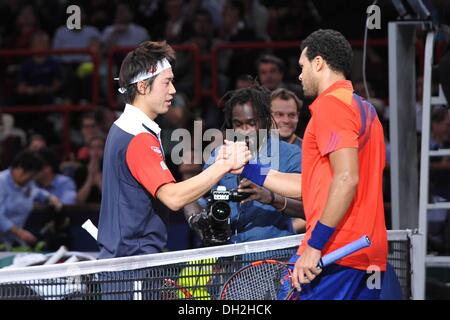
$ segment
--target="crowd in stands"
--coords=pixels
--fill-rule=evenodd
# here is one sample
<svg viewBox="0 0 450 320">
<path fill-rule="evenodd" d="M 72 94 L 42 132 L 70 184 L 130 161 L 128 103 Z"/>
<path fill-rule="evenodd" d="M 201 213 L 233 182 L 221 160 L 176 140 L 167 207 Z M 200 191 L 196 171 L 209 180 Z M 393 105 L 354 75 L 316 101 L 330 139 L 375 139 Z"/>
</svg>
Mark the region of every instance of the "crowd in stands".
<svg viewBox="0 0 450 320">
<path fill-rule="evenodd" d="M 102 161 L 105 139 L 109 129 L 123 108 L 119 98 L 116 106 L 109 105 L 108 94 L 109 80 L 107 54 L 115 47 L 133 47 L 146 40 L 166 40 L 171 45 L 196 44 L 202 56 L 207 57 L 215 46 L 222 43 L 265 41 L 301 40 L 313 30 L 330 27 L 340 30 L 348 39 L 362 39 L 365 9 L 373 1 L 303 1 L 289 0 L 277 1 L 255 0 L 151 0 L 115 1 L 108 0 L 48 1 L 7 0 L 0 2 L 0 50 L 89 49 L 91 54 L 44 54 L 5 56 L 0 60 L 0 235 L 13 226 L 16 241 L 32 244 L 39 240 L 39 232 L 27 231 L 27 218 L 44 207 L 54 211 L 67 207 L 90 208 L 94 222 L 102 192 Z M 298 63 L 299 49 L 285 50 L 223 50 L 219 56 L 217 85 L 220 96 L 231 90 L 249 87 L 256 81 L 272 93 L 272 114 L 282 139 L 301 148 L 302 137 L 310 116 L 308 106 L 312 102 L 304 97 L 298 80 L 299 70 Z M 179 51 L 174 69 L 177 94 L 168 113 L 156 120 L 162 128 L 162 140 L 167 160 L 175 143 L 170 138 L 173 131 L 180 128 L 193 130 L 193 120 L 202 121 L 202 129 L 221 128 L 224 120 L 223 112 L 212 99 L 204 98 L 195 106 L 191 105 L 195 81 L 192 69 L 192 57 L 189 52 Z M 388 89 L 387 47 L 369 49 L 368 75 L 371 100 L 386 128 L 385 134 L 388 140 Z M 73 104 L 86 106 L 92 99 L 94 63 L 98 63 L 99 83 L 99 105 L 87 112 L 72 112 L 70 120 L 70 150 L 63 148 L 64 117 L 59 112 L 1 112 L 1 106 L 32 106 Z M 433 109 L 431 150 L 450 146 L 450 118 L 447 108 Z M 450 160 L 444 159 L 431 163 L 436 172 L 431 197 L 450 200 Z M 450 234 L 450 220 L 446 212 L 434 215 L 435 251 L 450 251 L 441 234 Z M 169 161 L 168 165 L 178 181 L 186 179 L 201 171 L 201 166 L 188 163 L 177 165 Z M 81 7 L 81 30 L 70 30 L 66 25 L 66 7 L 72 3 Z M 359 62 L 362 50 L 355 48 L 355 66 L 352 79 L 356 91 L 364 97 L 365 93 Z M 211 88 L 211 63 L 201 63 L 201 87 L 206 90 Z M 381 3 L 384 20 L 395 19 L 394 9 Z M 293 231 L 302 232 L 305 222 L 297 218 L 293 222 Z M 113 61 L 116 76 L 124 55 L 118 54 Z M 373 32 L 371 36 L 385 38 L 388 30 Z M 195 245 L 190 234 L 186 248 Z M 25 195 L 26 201 L 15 197 L 14 193 Z M 421 96 L 416 107 L 419 116 Z M 13 199 L 7 206 L 3 199 Z M 359 9 L 360 15 L 352 14 Z M 338 22 L 336 13 L 340 12 Z"/>
</svg>

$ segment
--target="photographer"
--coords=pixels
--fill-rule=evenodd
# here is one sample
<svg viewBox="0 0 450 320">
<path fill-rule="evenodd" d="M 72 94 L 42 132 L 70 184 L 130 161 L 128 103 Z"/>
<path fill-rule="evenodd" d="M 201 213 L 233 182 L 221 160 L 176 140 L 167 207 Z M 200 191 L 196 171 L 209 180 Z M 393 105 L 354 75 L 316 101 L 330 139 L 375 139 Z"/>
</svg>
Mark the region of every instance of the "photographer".
<svg viewBox="0 0 450 320">
<path fill-rule="evenodd" d="M 299 200 L 284 197 L 274 193 L 263 187 L 259 187 L 246 179 L 242 179 L 232 174 L 227 174 L 217 183 L 230 191 L 235 191 L 227 202 L 231 210 L 230 220 L 231 226 L 231 242 L 236 243 L 293 235 L 291 217 L 303 217 L 303 209 Z M 247 137 L 251 150 L 255 150 L 253 157 L 270 164 L 271 168 L 278 168 L 280 172 L 295 173 L 301 173 L 301 150 L 266 133 L 273 127 L 273 121 L 270 110 L 270 96 L 267 90 L 259 86 L 248 88 L 240 89 L 233 92 L 224 109 L 225 117 L 224 129 L 232 129 L 241 141 Z M 207 213 L 211 208 L 211 196 L 208 204 L 204 198 L 185 207 L 185 214 L 189 220 L 191 227 L 196 229 L 201 235 L 195 214 L 200 212 L 205 206 Z M 203 167 L 204 171 L 215 162 L 215 152 Z M 256 139 L 260 130 L 265 130 L 265 139 Z M 272 154 L 272 158 L 267 156 Z"/>
</svg>

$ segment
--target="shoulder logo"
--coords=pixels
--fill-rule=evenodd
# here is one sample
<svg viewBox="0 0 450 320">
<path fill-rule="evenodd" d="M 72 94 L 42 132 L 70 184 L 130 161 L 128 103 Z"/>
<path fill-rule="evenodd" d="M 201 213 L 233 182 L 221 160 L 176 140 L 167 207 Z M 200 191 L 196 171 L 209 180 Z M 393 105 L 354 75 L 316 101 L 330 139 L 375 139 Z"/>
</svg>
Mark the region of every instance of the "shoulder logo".
<svg viewBox="0 0 450 320">
<path fill-rule="evenodd" d="M 158 154 L 162 154 L 161 150 L 160 149 L 160 148 L 153 146 L 151 146 L 151 148 L 154 152 Z"/>
<path fill-rule="evenodd" d="M 160 165 L 163 170 L 168 170 L 168 168 L 164 161 L 162 161 L 161 160 Z"/>
</svg>

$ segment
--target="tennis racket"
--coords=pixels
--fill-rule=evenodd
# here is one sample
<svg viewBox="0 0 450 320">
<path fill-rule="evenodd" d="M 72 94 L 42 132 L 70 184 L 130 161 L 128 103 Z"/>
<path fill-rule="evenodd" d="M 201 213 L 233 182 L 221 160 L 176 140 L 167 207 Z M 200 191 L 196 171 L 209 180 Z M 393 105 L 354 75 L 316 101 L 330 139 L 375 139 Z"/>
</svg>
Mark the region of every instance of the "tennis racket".
<svg viewBox="0 0 450 320">
<path fill-rule="evenodd" d="M 290 300 L 296 291 L 291 282 L 293 263 L 288 263 L 275 260 L 260 260 L 251 263 L 234 273 L 225 283 L 222 288 L 220 295 L 220 300 L 270 300 L 281 299 Z M 344 246 L 322 257 L 317 267 L 322 268 L 338 260 L 370 245 L 370 240 L 366 235 L 359 239 Z"/>
<path fill-rule="evenodd" d="M 163 287 L 162 288 L 161 293 L 162 291 L 161 298 L 163 300 L 172 300 L 185 299 L 192 300 L 194 299 L 190 292 L 185 288 L 179 285 L 175 280 L 171 279 L 164 279 Z"/>
</svg>

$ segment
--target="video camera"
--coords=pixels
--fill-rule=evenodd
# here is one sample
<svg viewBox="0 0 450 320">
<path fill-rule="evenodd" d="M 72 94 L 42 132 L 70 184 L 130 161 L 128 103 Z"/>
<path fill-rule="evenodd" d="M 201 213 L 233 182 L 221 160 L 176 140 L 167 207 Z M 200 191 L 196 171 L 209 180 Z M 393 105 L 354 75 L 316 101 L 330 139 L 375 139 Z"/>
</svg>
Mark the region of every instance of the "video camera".
<svg viewBox="0 0 450 320">
<path fill-rule="evenodd" d="M 207 199 L 207 206 L 200 213 L 196 213 L 190 216 L 188 220 L 189 226 L 198 233 L 200 239 L 205 246 L 210 246 L 224 244 L 230 239 L 231 233 L 230 217 L 231 209 L 228 202 L 239 202 L 249 197 L 250 194 L 244 193 L 240 193 L 236 190 L 228 190 L 223 186 L 218 186 L 216 190 L 211 190 L 210 195 Z"/>
</svg>

